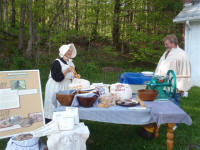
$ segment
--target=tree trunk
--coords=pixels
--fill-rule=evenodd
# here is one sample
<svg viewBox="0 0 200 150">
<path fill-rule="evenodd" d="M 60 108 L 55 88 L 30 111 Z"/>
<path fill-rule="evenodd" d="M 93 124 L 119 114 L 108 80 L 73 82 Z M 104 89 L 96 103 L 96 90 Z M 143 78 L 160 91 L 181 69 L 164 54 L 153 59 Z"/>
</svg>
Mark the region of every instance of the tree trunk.
<svg viewBox="0 0 200 150">
<path fill-rule="evenodd" d="M 43 5 L 42 3 L 43 7 L 42 5 L 44 12 L 43 10 L 44 13 L 42 19 L 42 31 L 45 31 L 45 12 L 46 6 L 45 8 L 46 4 L 46 0 L 43 0 Z"/>
<path fill-rule="evenodd" d="M 32 51 L 32 56 L 36 57 L 35 58 L 35 63 L 37 64 L 39 63 L 40 51 L 40 39 L 41 41 L 40 36 L 41 31 L 40 33 L 39 28 L 37 28 L 40 21 L 43 20 L 43 16 L 42 18 L 41 15 L 38 14 L 37 11 L 34 13 L 33 14 L 33 40 L 34 54 Z M 40 5 L 39 0 L 35 0 L 34 5 L 34 7 L 33 8 L 38 10 L 39 11 L 44 8 L 44 1 L 42 1 L 42 5 Z"/>
<path fill-rule="evenodd" d="M 124 45 L 125 31 L 125 27 L 126 21 L 126 17 L 124 15 L 123 19 L 122 30 L 123 30 L 122 37 L 121 51 L 121 53 L 122 53 L 126 52 L 124 50 Z"/>
<path fill-rule="evenodd" d="M 88 4 L 87 0 L 85 0 L 85 4 L 84 15 L 84 22 L 85 34 L 87 31 L 88 24 L 87 21 L 87 12 Z"/>
<path fill-rule="evenodd" d="M 58 25 L 59 27 L 58 22 L 58 18 L 56 18 L 54 24 L 54 35 L 56 36 L 58 32 Z"/>
<path fill-rule="evenodd" d="M 34 0 L 33 3 L 34 1 L 34 6 L 32 3 L 32 8 L 34 7 L 35 10 L 36 8 L 36 12 L 34 12 L 34 14 L 32 10 L 32 50 L 33 50 L 33 47 L 36 48 L 37 48 L 37 43 L 39 43 L 39 42 L 38 40 L 40 35 L 38 31 L 37 33 L 37 28 L 39 21 L 40 16 L 38 15 L 37 10 L 39 11 L 40 8 L 41 10 L 41 6 L 38 2 L 40 1 L 38 0 Z M 34 56 L 36 56 L 34 52 L 33 54 L 33 51 L 32 52 L 31 50 L 31 55 Z"/>
<path fill-rule="evenodd" d="M 66 30 L 68 30 L 69 26 L 69 6 L 70 0 L 66 0 Z"/>
<path fill-rule="evenodd" d="M 102 26 L 103 30 L 104 35 L 108 36 L 107 35 L 107 27 L 106 29 L 107 25 L 107 18 L 105 18 L 104 20 L 103 18 L 103 25 L 102 23 L 103 28 Z M 105 11 L 105 16 L 107 17 L 107 3 L 106 0 L 104 6 L 105 4 L 105 9 L 104 7 Z"/>
<path fill-rule="evenodd" d="M 93 34 L 92 35 L 94 39 L 95 39 L 97 35 L 97 31 L 99 19 L 99 14 L 100 8 L 99 4 L 100 6 L 100 0 L 98 0 L 96 6 L 96 18 L 93 30 Z"/>
<path fill-rule="evenodd" d="M 78 9 L 79 5 L 78 7 L 79 1 L 80 0 L 76 0 L 75 6 L 76 8 L 74 9 L 76 9 L 75 22 L 75 28 L 77 32 L 79 29 L 79 23 L 78 25 L 79 17 L 79 10 Z"/>
<path fill-rule="evenodd" d="M 28 46 L 26 50 L 26 56 L 29 57 L 32 55 L 33 43 L 33 21 L 32 6 L 32 0 L 28 0 L 28 9 L 29 23 L 29 35 Z"/>
<path fill-rule="evenodd" d="M 3 28 L 4 24 L 4 11 L 3 4 L 3 0 L 0 0 L 0 31 L 3 31 L 4 26 Z"/>
<path fill-rule="evenodd" d="M 20 5 L 20 21 L 19 36 L 19 43 L 18 47 L 19 49 L 23 49 L 24 39 L 24 33 L 23 35 L 24 31 L 24 27 L 25 15 L 25 9 L 26 11 L 25 6 L 26 8 L 25 3 L 23 0 L 21 0 Z"/>
<path fill-rule="evenodd" d="M 15 27 L 15 13 L 16 15 L 15 6 L 15 0 L 12 0 L 11 3 L 11 8 L 12 6 L 11 10 L 12 8 L 11 19 L 11 26 L 14 27 Z"/>
<path fill-rule="evenodd" d="M 61 32 L 65 31 L 66 25 L 66 23 L 65 18 L 66 20 L 65 11 L 65 7 L 62 8 L 62 16 L 61 14 L 59 22 L 61 26 L 60 28 L 62 29 L 60 30 Z M 64 6 L 65 5 L 65 2 L 62 0 L 62 5 Z"/>
<path fill-rule="evenodd" d="M 39 33 L 41 32 L 37 32 L 38 28 L 37 29 L 40 19 L 41 21 L 40 16 L 37 12 L 37 10 L 40 11 L 41 7 L 40 2 L 39 4 L 39 0 L 34 0 L 34 6 L 32 3 L 32 8 L 33 6 L 35 10 L 36 8 L 36 12 L 33 13 L 32 11 L 32 31 L 33 39 L 32 37 L 33 41 L 32 39 L 33 46 L 37 47 L 34 45 L 37 43 L 39 42 L 37 40 L 40 35 Z"/>
<path fill-rule="evenodd" d="M 115 0 L 114 10 L 113 19 L 112 35 L 113 42 L 113 46 L 115 46 L 115 47 L 119 52 L 121 48 L 119 41 L 120 43 L 119 39 L 120 41 L 120 7 L 121 3 L 120 5 L 120 0 Z"/>
<path fill-rule="evenodd" d="M 128 0 L 126 0 L 125 3 L 124 15 L 123 20 L 124 20 L 123 23 L 123 30 L 122 28 L 123 33 L 120 34 L 124 34 L 122 36 L 122 50 L 121 52 L 125 54 L 128 54 L 129 52 L 129 48 L 128 48 L 131 42 L 130 43 L 131 35 L 129 33 L 131 29 L 130 30 L 130 26 L 132 26 L 133 22 L 132 24 L 133 20 L 133 13 L 134 9 L 133 2 Z M 127 27 L 128 29 L 128 30 L 126 29 Z"/>
<path fill-rule="evenodd" d="M 8 32 L 8 0 L 5 0 L 5 19 L 6 29 L 7 34 Z"/>
</svg>

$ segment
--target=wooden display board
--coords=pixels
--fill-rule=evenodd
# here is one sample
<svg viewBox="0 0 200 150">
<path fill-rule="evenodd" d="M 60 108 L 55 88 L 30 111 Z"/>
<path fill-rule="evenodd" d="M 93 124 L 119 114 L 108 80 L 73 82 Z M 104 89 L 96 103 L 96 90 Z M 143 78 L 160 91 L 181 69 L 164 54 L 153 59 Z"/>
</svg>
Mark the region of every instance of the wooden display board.
<svg viewBox="0 0 200 150">
<path fill-rule="evenodd" d="M 0 138 L 4 138 L 23 133 L 28 133 L 44 125 L 43 102 L 42 98 L 40 78 L 39 70 L 23 70 L 21 71 L 0 71 Z"/>
</svg>

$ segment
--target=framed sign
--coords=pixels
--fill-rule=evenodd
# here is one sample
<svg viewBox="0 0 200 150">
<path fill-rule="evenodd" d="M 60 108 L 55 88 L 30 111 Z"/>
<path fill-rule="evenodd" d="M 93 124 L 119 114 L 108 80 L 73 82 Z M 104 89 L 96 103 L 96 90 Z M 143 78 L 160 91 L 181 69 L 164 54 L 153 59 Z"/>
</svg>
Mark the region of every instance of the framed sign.
<svg viewBox="0 0 200 150">
<path fill-rule="evenodd" d="M 43 101 L 42 99 L 41 86 L 39 70 L 23 70 L 21 71 L 0 71 L 0 138 L 4 138 L 23 133 L 28 133 L 44 125 Z"/>
</svg>

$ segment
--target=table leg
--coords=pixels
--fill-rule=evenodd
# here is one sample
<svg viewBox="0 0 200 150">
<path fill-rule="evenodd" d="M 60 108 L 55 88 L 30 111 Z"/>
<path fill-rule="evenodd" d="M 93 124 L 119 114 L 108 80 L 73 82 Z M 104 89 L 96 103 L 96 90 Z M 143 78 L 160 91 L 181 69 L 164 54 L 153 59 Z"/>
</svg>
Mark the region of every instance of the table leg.
<svg viewBox="0 0 200 150">
<path fill-rule="evenodd" d="M 167 150 L 173 150 L 174 138 L 173 127 L 176 125 L 174 123 L 170 123 L 168 124 L 167 135 L 167 143 L 166 141 L 167 146 Z"/>
<path fill-rule="evenodd" d="M 44 150 L 48 150 L 48 147 L 45 147 Z"/>
<path fill-rule="evenodd" d="M 159 137 L 159 129 L 156 123 L 154 125 L 154 137 L 157 138 Z"/>
</svg>

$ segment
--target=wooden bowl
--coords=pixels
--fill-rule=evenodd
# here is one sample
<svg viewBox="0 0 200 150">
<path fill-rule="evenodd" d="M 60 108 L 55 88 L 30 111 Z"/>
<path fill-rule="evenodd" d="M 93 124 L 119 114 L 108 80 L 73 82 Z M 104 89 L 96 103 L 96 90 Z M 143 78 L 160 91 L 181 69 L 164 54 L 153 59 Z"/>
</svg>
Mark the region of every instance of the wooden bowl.
<svg viewBox="0 0 200 150">
<path fill-rule="evenodd" d="M 85 97 L 77 96 L 78 101 L 80 105 L 80 106 L 87 107 L 92 107 L 97 98 L 97 96 L 95 95 L 92 97 Z"/>
<path fill-rule="evenodd" d="M 158 94 L 159 93 L 155 90 L 145 89 L 141 89 L 143 90 L 138 90 L 138 95 L 141 100 L 146 101 L 151 101 L 155 100 Z"/>
<path fill-rule="evenodd" d="M 71 106 L 74 96 L 78 93 L 74 92 L 71 94 L 69 94 L 71 92 L 66 92 L 68 94 L 66 94 L 63 92 L 58 93 L 56 94 L 56 98 L 60 103 L 61 105 L 66 106 Z"/>
</svg>

